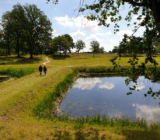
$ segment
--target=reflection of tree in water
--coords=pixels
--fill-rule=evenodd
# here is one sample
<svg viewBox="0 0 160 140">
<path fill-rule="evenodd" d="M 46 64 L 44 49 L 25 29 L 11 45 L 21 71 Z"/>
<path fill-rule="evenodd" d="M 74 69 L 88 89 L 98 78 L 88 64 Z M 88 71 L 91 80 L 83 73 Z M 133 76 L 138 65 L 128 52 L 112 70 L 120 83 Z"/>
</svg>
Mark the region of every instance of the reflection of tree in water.
<svg viewBox="0 0 160 140">
<path fill-rule="evenodd" d="M 139 77 L 137 76 L 131 76 L 125 80 L 125 82 L 127 86 L 132 82 L 135 84 L 131 87 L 129 87 L 130 90 L 131 91 L 126 94 L 128 95 L 132 94 L 133 91 L 136 90 L 138 91 L 144 88 L 145 87 L 145 89 L 148 88 L 148 91 L 145 93 L 144 94 L 145 97 L 152 97 L 153 99 L 157 99 L 157 96 L 158 98 L 160 94 L 160 90 L 155 92 L 153 92 L 154 87 L 155 83 L 159 83 L 160 85 L 160 80 L 158 76 L 156 75 L 145 75 L 144 78 L 144 80 L 143 80 L 139 82 L 138 83 Z M 145 83 L 145 79 L 147 79 L 148 85 L 146 86 L 144 86 L 143 82 L 144 83 Z M 153 86 L 152 87 L 148 86 L 152 83 L 153 83 Z M 160 102 L 159 105 L 160 107 Z"/>
</svg>

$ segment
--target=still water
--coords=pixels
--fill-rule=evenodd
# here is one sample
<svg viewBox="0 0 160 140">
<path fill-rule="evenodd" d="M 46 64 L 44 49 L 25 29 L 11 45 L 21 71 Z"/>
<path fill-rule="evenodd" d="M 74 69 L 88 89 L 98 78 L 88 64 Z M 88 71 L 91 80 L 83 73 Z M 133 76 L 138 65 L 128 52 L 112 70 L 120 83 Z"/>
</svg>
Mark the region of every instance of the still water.
<svg viewBox="0 0 160 140">
<path fill-rule="evenodd" d="M 130 92 L 129 87 L 132 87 L 136 84 L 132 82 L 127 87 L 124 80 L 129 77 L 120 77 L 116 76 L 118 77 L 96 77 L 90 78 L 92 77 L 85 78 L 81 77 L 77 79 L 72 87 L 68 93 L 59 105 L 59 108 L 64 114 L 68 112 L 70 117 L 72 118 L 89 116 L 90 117 L 100 114 L 101 116 L 105 115 L 110 118 L 131 118 L 129 119 L 134 120 L 137 118 L 143 118 L 147 120 L 149 122 L 153 121 L 156 122 L 160 122 L 160 108 L 158 108 L 158 105 L 160 101 L 159 97 L 156 100 L 151 97 L 144 97 L 144 95 L 149 90 L 149 86 L 153 88 L 153 91 L 157 91 L 160 90 L 160 84 L 158 83 L 152 83 L 151 80 L 145 79 L 145 77 L 144 76 L 140 76 L 137 81 L 139 85 L 136 85 L 136 90 L 133 91 L 131 95 L 126 95 L 127 92 Z"/>
</svg>

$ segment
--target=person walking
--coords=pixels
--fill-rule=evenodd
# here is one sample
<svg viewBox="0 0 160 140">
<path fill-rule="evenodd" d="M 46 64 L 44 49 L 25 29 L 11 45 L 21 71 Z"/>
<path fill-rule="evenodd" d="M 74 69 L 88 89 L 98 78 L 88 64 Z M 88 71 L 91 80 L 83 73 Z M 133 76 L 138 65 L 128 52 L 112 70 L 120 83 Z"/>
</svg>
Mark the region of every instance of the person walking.
<svg viewBox="0 0 160 140">
<path fill-rule="evenodd" d="M 39 69 L 40 75 L 42 75 L 42 66 L 40 64 Z"/>
<path fill-rule="evenodd" d="M 44 73 L 46 76 L 47 69 L 44 65 Z"/>
</svg>

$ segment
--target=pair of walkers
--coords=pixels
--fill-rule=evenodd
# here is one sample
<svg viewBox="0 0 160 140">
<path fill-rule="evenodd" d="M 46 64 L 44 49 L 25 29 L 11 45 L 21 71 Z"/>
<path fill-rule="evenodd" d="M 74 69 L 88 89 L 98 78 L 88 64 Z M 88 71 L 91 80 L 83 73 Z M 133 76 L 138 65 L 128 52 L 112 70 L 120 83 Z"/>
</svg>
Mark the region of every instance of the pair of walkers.
<svg viewBox="0 0 160 140">
<path fill-rule="evenodd" d="M 44 67 L 43 69 L 41 65 L 40 64 L 39 69 L 40 75 L 42 75 L 42 71 L 44 71 L 45 76 L 46 75 L 47 69 L 44 65 Z"/>
</svg>

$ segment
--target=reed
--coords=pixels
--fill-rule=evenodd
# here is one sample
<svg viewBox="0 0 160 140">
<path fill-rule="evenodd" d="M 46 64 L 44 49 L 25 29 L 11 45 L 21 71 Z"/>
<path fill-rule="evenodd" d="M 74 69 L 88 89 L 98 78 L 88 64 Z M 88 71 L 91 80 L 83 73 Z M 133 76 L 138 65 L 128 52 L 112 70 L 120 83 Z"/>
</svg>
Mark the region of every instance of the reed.
<svg viewBox="0 0 160 140">
<path fill-rule="evenodd" d="M 9 68 L 5 69 L 0 69 L 0 75 L 7 75 L 13 77 L 17 77 L 18 78 L 22 77 L 26 75 L 28 75 L 37 71 L 39 71 L 37 69 L 33 68 Z"/>
</svg>

